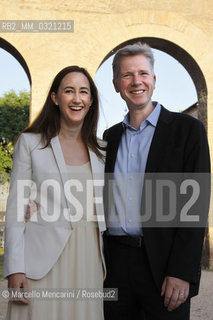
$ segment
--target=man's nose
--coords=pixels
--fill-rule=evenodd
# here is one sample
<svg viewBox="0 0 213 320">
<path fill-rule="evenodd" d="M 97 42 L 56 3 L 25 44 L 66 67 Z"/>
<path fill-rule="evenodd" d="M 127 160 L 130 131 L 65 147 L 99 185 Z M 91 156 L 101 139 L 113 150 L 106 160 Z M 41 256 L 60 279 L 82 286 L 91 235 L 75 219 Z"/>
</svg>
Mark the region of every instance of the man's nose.
<svg viewBox="0 0 213 320">
<path fill-rule="evenodd" d="M 140 75 L 136 74 L 134 76 L 133 74 L 132 81 L 132 85 L 138 85 L 142 83 Z"/>
</svg>

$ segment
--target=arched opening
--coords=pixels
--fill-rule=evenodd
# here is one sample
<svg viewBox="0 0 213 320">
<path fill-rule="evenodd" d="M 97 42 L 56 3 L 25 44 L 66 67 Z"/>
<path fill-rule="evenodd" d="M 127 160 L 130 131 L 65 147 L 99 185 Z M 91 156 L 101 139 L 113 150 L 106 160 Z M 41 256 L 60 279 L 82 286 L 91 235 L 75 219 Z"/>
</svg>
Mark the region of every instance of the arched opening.
<svg viewBox="0 0 213 320">
<path fill-rule="evenodd" d="M 0 143 L 6 142 L 14 144 L 19 133 L 28 125 L 29 119 L 29 112 L 31 96 L 30 93 L 31 81 L 31 77 L 29 69 L 24 59 L 17 49 L 8 42 L 2 38 L 0 38 L 0 48 L 1 70 L 2 70 L 1 74 L 0 103 Z M 1 166 L 0 171 L 1 173 Z"/>
<path fill-rule="evenodd" d="M 31 77 L 29 69 L 23 57 L 22 56 L 15 47 L 14 47 L 8 42 L 5 39 L 1 38 L 0 39 L 0 47 L 10 53 L 21 65 L 26 73 L 29 80 L 30 86 L 31 84 Z"/>
<path fill-rule="evenodd" d="M 1 71 L 2 82 L 0 100 L 0 251 L 3 246 L 4 240 L 4 216 L 6 208 L 6 202 L 9 190 L 9 177 L 12 166 L 12 160 L 14 145 L 16 139 L 20 131 L 28 124 L 29 118 L 30 96 L 29 88 L 31 85 L 31 77 L 29 69 L 24 59 L 17 49 L 8 42 L 2 38 L 0 38 L 0 44 L 1 54 L 1 58 L 4 64 Z M 17 88 L 17 84 L 20 89 L 20 92 Z M 25 86 L 27 81 L 27 91 Z M 23 79 L 23 88 L 21 85 Z M 18 76 L 16 78 L 16 72 Z M 0 261 L 1 259 L 1 253 L 0 255 Z"/>
<path fill-rule="evenodd" d="M 124 42 L 119 45 L 110 51 L 105 57 L 102 61 L 99 67 L 108 59 L 119 49 L 129 44 L 132 44 L 139 41 L 148 43 L 153 49 L 156 49 L 164 52 L 176 59 L 186 70 L 191 78 L 195 87 L 197 95 L 197 100 L 194 104 L 182 112 L 188 113 L 202 121 L 207 130 L 207 87 L 206 83 L 205 78 L 199 66 L 192 56 L 185 50 L 176 44 L 170 41 L 164 39 L 151 37 L 145 37 L 139 38 L 139 37 Z M 209 267 L 209 236 L 207 230 L 204 242 L 204 247 L 202 261 L 202 265 L 205 267 Z"/>
</svg>

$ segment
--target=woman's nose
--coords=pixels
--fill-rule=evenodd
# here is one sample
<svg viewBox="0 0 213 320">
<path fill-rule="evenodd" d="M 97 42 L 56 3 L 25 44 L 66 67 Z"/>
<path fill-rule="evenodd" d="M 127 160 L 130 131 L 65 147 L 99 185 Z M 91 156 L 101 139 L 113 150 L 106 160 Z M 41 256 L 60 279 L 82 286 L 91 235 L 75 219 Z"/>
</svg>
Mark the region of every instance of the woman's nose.
<svg viewBox="0 0 213 320">
<path fill-rule="evenodd" d="M 79 93 L 75 93 L 73 96 L 73 102 L 79 104 L 77 103 L 81 103 L 80 93 L 79 95 Z"/>
</svg>

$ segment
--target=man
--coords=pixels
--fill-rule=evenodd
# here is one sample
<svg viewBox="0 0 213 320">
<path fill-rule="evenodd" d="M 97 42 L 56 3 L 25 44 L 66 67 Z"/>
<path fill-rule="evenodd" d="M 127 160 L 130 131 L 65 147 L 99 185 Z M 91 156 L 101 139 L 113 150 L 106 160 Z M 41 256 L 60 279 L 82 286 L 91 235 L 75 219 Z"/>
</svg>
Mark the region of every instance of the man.
<svg viewBox="0 0 213 320">
<path fill-rule="evenodd" d="M 161 319 L 184 320 L 189 319 L 190 309 L 190 298 L 198 293 L 200 274 L 200 261 L 205 227 L 181 227 L 176 224 L 171 226 L 163 225 L 148 224 L 141 219 L 146 204 L 144 173 L 208 173 L 210 169 L 209 150 L 205 130 L 201 122 L 187 115 L 170 112 L 158 103 L 152 102 L 152 95 L 155 87 L 156 77 L 154 73 L 154 58 L 150 47 L 146 44 L 137 44 L 121 48 L 116 54 L 113 61 L 113 81 L 115 89 L 125 101 L 129 111 L 123 122 L 116 125 L 105 131 L 104 139 L 108 141 L 107 150 L 106 167 L 105 204 L 108 229 L 104 236 L 107 271 L 105 287 L 118 288 L 118 301 L 106 302 L 104 308 L 105 320 L 134 319 L 161 320 Z M 158 215 L 158 204 L 150 208 L 152 217 Z M 208 204 L 203 209 L 206 215 Z M 113 174 L 114 183 L 109 182 Z"/>
</svg>

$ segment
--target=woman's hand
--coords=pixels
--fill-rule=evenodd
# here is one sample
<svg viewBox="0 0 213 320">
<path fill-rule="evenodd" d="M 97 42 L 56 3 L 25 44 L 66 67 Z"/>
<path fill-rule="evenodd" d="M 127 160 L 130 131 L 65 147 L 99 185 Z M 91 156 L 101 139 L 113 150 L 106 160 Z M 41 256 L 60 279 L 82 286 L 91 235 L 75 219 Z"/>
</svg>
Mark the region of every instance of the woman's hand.
<svg viewBox="0 0 213 320">
<path fill-rule="evenodd" d="M 21 273 L 16 273 L 14 274 L 10 274 L 12 275 L 8 276 L 8 288 L 12 290 L 16 296 L 15 300 L 13 297 L 13 301 L 24 304 L 29 304 L 30 302 L 29 300 L 25 298 L 24 292 L 28 289 L 27 278 L 26 280 L 25 274 Z"/>
</svg>

